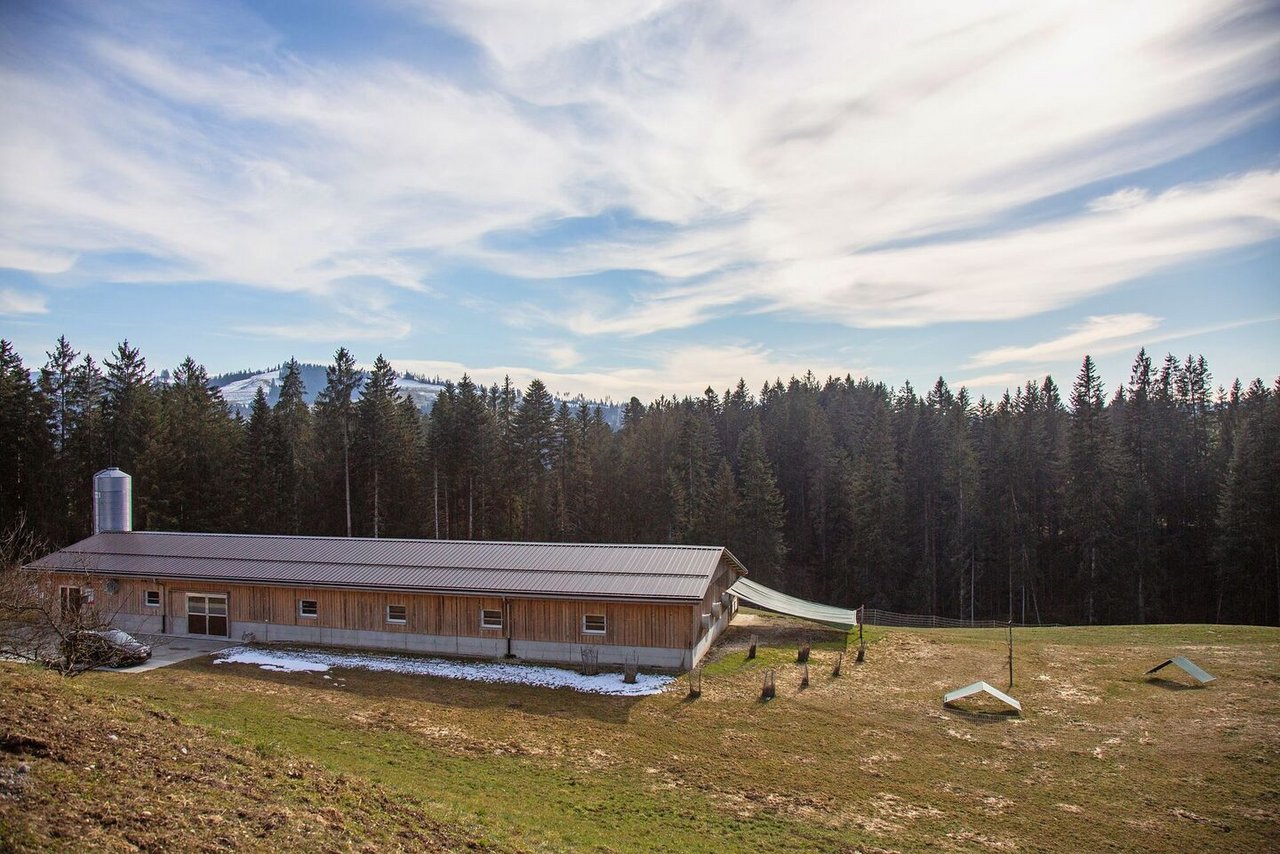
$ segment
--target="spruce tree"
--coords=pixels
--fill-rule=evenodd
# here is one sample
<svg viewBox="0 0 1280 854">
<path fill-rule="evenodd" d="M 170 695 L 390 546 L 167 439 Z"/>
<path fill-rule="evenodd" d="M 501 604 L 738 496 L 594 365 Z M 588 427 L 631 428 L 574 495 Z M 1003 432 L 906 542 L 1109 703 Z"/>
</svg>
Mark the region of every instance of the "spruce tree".
<svg viewBox="0 0 1280 854">
<path fill-rule="evenodd" d="M 1066 488 L 1067 515 L 1079 569 L 1078 583 L 1071 587 L 1081 591 L 1084 604 L 1083 620 L 1089 624 L 1097 623 L 1104 615 L 1102 606 L 1104 574 L 1107 570 L 1114 509 L 1112 498 L 1116 485 L 1114 459 L 1109 419 L 1106 412 L 1101 380 L 1090 357 L 1086 356 L 1072 389 Z"/>
<path fill-rule="evenodd" d="M 773 470 L 766 455 L 760 428 L 753 424 L 743 433 L 738 452 L 739 520 L 734 539 L 740 550 L 736 554 L 756 579 L 765 584 L 777 584 L 783 577 L 781 573 L 786 553 L 782 532 L 783 518 L 783 499 L 777 488 Z"/>
<path fill-rule="evenodd" d="M 321 503 L 319 515 L 324 519 L 335 519 L 334 509 L 338 507 L 337 524 L 324 524 L 325 533 L 345 532 L 345 536 L 352 537 L 351 449 L 355 412 L 352 400 L 364 377 L 357 368 L 355 358 L 342 346 L 335 352 L 333 364 L 326 368 L 326 386 L 317 397 L 316 408 L 317 434 L 317 475 L 318 499 Z"/>
<path fill-rule="evenodd" d="M 306 402 L 306 391 L 300 364 L 292 357 L 284 366 L 279 397 L 273 409 L 274 420 L 277 428 L 278 444 L 273 462 L 274 477 L 278 480 L 282 506 L 279 514 L 284 533 L 298 534 L 303 532 L 305 509 L 310 491 L 310 476 L 313 468 L 314 448 L 313 420 L 311 411 Z"/>
</svg>

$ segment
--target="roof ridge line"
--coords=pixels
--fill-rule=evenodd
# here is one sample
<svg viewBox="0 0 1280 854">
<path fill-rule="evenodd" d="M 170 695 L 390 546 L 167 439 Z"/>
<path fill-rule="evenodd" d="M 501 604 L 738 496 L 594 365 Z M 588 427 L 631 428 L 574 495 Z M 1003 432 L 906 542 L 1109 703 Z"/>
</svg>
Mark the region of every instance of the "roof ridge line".
<svg viewBox="0 0 1280 854">
<path fill-rule="evenodd" d="M 367 543 L 407 543 L 463 545 L 507 545 L 527 547 L 634 548 L 673 550 L 678 549 L 686 550 L 725 551 L 728 547 L 696 544 L 629 543 L 600 543 L 500 540 L 468 540 L 423 538 L 351 537 L 328 535 L 267 534 L 255 533 L 153 531 L 103 531 L 93 536 L 129 534 L 223 538 L 259 538 L 303 540 L 345 541 Z"/>
</svg>

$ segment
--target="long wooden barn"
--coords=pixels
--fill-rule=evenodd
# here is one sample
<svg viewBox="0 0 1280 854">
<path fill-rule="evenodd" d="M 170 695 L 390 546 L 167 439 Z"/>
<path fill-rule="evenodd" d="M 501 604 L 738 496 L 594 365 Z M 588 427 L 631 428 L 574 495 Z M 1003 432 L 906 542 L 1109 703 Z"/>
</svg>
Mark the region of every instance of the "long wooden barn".
<svg viewBox="0 0 1280 854">
<path fill-rule="evenodd" d="M 579 662 L 584 648 L 596 649 L 600 663 L 638 662 L 641 666 L 680 669 L 695 667 L 730 620 L 737 599 L 727 590 L 747 570 L 726 548 L 695 546 L 526 543 L 147 532 L 129 531 L 127 483 L 108 471 L 100 475 L 108 487 L 124 488 L 124 498 L 100 490 L 108 522 L 89 538 L 35 561 L 29 568 L 48 574 L 66 602 L 89 597 L 124 630 L 163 635 L 366 647 L 463 656 L 509 656 L 543 662 Z M 126 508 L 112 520 L 107 511 L 112 500 Z"/>
</svg>

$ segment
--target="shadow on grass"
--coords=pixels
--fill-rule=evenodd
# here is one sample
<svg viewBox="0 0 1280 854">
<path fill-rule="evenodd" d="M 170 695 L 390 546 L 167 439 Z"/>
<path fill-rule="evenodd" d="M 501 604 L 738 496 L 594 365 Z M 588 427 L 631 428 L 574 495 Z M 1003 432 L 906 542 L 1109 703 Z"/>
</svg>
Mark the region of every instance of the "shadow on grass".
<svg viewBox="0 0 1280 854">
<path fill-rule="evenodd" d="M 359 669 L 335 667 L 326 673 L 304 672 L 273 672 L 248 664 L 214 664 L 212 659 L 197 659 L 174 665 L 170 668 L 256 683 L 270 683 L 309 690 L 334 691 L 375 702 L 399 699 L 476 710 L 514 709 L 526 714 L 568 719 L 587 719 L 611 723 L 627 723 L 635 704 L 646 698 L 595 694 L 564 688 L 551 688 L 520 684 L 490 683 L 422 675 L 367 671 Z"/>
<path fill-rule="evenodd" d="M 1204 685 L 1187 683 L 1156 676 L 1146 677 L 1146 682 L 1151 685 L 1170 691 L 1197 690 L 1204 688 Z"/>
<path fill-rule="evenodd" d="M 1021 716 L 1017 710 L 1011 709 L 985 710 L 965 709 L 943 704 L 943 711 L 956 718 L 976 723 L 991 724 L 1017 719 Z"/>
</svg>

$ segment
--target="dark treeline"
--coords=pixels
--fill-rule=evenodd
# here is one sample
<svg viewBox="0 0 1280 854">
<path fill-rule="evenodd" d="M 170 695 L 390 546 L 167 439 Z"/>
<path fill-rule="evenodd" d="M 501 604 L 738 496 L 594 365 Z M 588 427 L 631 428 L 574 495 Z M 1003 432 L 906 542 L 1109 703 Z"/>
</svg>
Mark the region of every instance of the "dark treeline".
<svg viewBox="0 0 1280 854">
<path fill-rule="evenodd" d="M 308 407 L 298 362 L 286 363 L 279 398 L 272 406 L 260 392 L 246 417 L 232 416 L 202 367 L 189 357 L 160 383 L 138 350 L 123 342 L 101 365 L 60 339 L 35 379 L 7 341 L 0 345 L 0 519 L 23 519 L 55 546 L 89 533 L 92 474 L 114 464 L 134 475 L 135 523 L 139 529 L 432 538 L 726 544 L 763 583 L 828 602 L 964 618 L 1093 623 L 1181 621 L 1276 623 L 1280 618 L 1280 382 L 1213 389 L 1204 357 L 1153 361 L 1139 352 L 1128 382 L 1108 396 L 1087 356 L 1066 398 L 1050 377 L 991 402 L 951 390 L 941 378 L 925 395 L 867 380 L 802 378 L 693 398 L 630 402 L 615 433 L 596 410 L 557 402 L 538 379 L 524 389 L 448 382 L 427 416 L 397 390 L 393 367 L 381 357 L 365 372 L 345 348 L 338 351 L 314 406 Z"/>
</svg>

